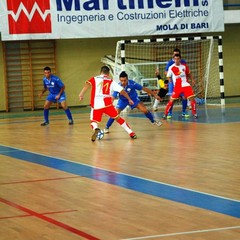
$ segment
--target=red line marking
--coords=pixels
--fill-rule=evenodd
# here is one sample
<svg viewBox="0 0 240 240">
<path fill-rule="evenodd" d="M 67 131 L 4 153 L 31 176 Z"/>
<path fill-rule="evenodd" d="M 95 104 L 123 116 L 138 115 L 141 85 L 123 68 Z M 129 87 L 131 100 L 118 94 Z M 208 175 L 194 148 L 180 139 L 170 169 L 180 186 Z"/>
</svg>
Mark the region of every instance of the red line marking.
<svg viewBox="0 0 240 240">
<path fill-rule="evenodd" d="M 38 179 L 34 180 L 20 181 L 12 182 L 4 183 L 0 183 L 0 185 L 14 184 L 25 183 L 37 182 L 46 181 L 59 180 L 68 179 L 75 178 L 79 178 L 82 176 L 76 176 L 72 177 L 62 177 L 58 178 L 46 179 Z"/>
<path fill-rule="evenodd" d="M 89 240 L 100 240 L 100 239 L 90 235 L 77 229 L 72 227 L 68 225 L 53 219 L 38 213 L 33 211 L 29 209 L 14 203 L 2 198 L 0 198 L 0 202 L 4 203 L 10 206 L 20 210 L 38 218 L 53 224 L 66 230 L 82 237 Z"/>
<path fill-rule="evenodd" d="M 15 218 L 28 217 L 32 215 L 27 214 L 25 215 L 12 216 L 0 217 L 0 220 L 4 219 Z"/>
<path fill-rule="evenodd" d="M 79 211 L 77 210 L 65 210 L 61 211 L 58 211 L 52 212 L 40 213 L 43 215 L 49 215 L 61 213 L 72 212 Z M 27 214 L 25 215 L 20 215 L 12 216 L 0 217 L 0 221 L 2 219 L 15 218 L 28 217 L 32 215 Z"/>
<path fill-rule="evenodd" d="M 63 210 L 61 211 L 50 212 L 42 213 L 42 215 L 46 215 L 55 214 L 61 213 L 74 212 L 79 210 Z"/>
</svg>

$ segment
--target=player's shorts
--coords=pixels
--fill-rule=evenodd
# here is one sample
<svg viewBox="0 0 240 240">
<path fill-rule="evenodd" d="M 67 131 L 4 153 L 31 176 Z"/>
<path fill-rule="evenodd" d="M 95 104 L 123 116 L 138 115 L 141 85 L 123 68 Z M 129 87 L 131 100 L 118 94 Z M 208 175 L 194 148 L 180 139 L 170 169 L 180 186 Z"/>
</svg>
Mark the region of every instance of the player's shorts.
<svg viewBox="0 0 240 240">
<path fill-rule="evenodd" d="M 54 103 L 58 102 L 62 103 L 60 102 L 66 101 L 66 97 L 65 92 L 63 93 L 62 94 L 58 100 L 55 99 L 57 95 L 58 94 L 51 94 L 51 93 L 47 96 L 46 100 L 47 100 Z"/>
<path fill-rule="evenodd" d="M 90 115 L 90 120 L 93 121 L 100 123 L 102 119 L 102 115 L 105 114 L 112 118 L 114 118 L 114 119 L 119 115 L 117 111 L 113 105 L 110 105 L 110 106 L 99 109 L 93 109 L 92 107 Z"/>
<path fill-rule="evenodd" d="M 123 110 L 128 106 L 130 106 L 131 109 L 137 108 L 135 107 L 141 102 L 140 99 L 136 98 L 137 99 L 133 99 L 131 100 L 135 103 L 133 105 L 129 105 L 129 102 L 128 101 L 119 99 L 115 107 L 121 110 Z"/>
<path fill-rule="evenodd" d="M 159 93 L 158 91 L 158 95 L 160 98 L 164 98 L 168 92 L 168 89 L 160 88 Z"/>
<path fill-rule="evenodd" d="M 193 96 L 194 96 L 194 94 L 193 90 L 191 86 L 188 86 L 184 87 L 175 87 L 172 94 L 171 98 L 173 99 L 177 99 L 183 94 L 185 98 L 189 98 Z"/>
</svg>

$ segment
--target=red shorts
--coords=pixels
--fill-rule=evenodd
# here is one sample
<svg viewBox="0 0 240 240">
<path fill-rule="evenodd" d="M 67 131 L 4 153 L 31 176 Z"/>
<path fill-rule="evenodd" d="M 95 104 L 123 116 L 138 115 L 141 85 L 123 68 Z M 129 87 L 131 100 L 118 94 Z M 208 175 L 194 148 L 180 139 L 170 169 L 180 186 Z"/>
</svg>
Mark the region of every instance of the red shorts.
<svg viewBox="0 0 240 240">
<path fill-rule="evenodd" d="M 117 111 L 113 105 L 111 105 L 109 106 L 104 108 L 98 109 L 93 109 L 92 107 L 90 115 L 90 120 L 92 121 L 99 122 L 97 123 L 101 122 L 102 118 L 103 113 L 104 114 L 108 114 L 107 115 L 112 118 L 116 118 L 118 116 L 118 112 Z"/>
<path fill-rule="evenodd" d="M 173 90 L 173 92 L 171 98 L 173 99 L 177 99 L 179 98 L 181 94 L 185 94 L 183 95 L 187 98 L 191 98 L 190 97 L 194 96 L 194 94 L 193 90 L 191 86 L 181 87 L 175 86 Z"/>
</svg>

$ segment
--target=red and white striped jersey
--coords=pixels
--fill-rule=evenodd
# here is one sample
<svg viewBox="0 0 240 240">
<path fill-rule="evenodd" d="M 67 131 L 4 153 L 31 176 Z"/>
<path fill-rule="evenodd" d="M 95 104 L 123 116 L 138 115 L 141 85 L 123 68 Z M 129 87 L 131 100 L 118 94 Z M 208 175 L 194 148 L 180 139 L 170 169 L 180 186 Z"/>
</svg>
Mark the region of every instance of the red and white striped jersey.
<svg viewBox="0 0 240 240">
<path fill-rule="evenodd" d="M 190 72 L 188 67 L 185 63 L 184 65 L 182 64 L 178 65 L 174 64 L 170 66 L 167 73 L 167 77 L 170 77 L 172 79 L 174 86 L 181 87 L 191 86 L 190 85 L 188 81 L 187 76 Z"/>
<path fill-rule="evenodd" d="M 86 82 L 90 83 L 92 85 L 91 96 L 90 104 L 92 108 L 97 109 L 99 109 L 112 105 L 112 99 L 111 95 L 113 92 L 114 91 L 121 92 L 123 89 L 118 83 L 112 80 L 112 79 L 105 75 L 101 75 L 93 77 Z"/>
</svg>

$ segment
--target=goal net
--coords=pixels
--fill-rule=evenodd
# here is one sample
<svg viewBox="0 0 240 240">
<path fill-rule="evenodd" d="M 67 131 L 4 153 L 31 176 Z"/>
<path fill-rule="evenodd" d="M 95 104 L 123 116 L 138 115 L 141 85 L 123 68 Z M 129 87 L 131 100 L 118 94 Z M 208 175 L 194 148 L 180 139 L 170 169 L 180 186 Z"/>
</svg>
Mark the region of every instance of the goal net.
<svg viewBox="0 0 240 240">
<path fill-rule="evenodd" d="M 117 43 L 115 56 L 106 56 L 102 61 L 110 65 L 115 79 L 118 80 L 118 77 L 121 71 L 126 71 L 130 79 L 132 79 L 146 87 L 147 87 L 153 90 L 159 88 L 158 81 L 155 75 L 156 68 L 159 72 L 164 80 L 165 78 L 165 69 L 167 62 L 171 59 L 174 48 L 180 48 L 182 57 L 187 63 L 195 81 L 194 91 L 196 96 L 197 103 L 214 104 L 225 104 L 224 95 L 223 67 L 222 52 L 222 40 L 220 36 L 215 37 L 209 36 L 210 37 L 161 38 L 153 39 L 131 40 L 126 40 L 118 41 Z M 141 92 L 140 96 L 144 102 L 151 102 L 152 99 L 143 92 Z"/>
</svg>

